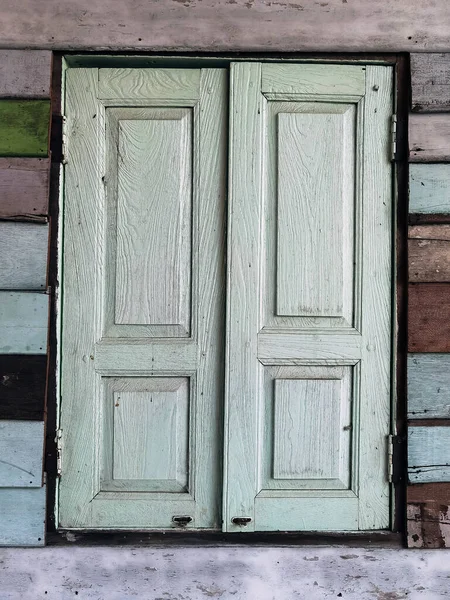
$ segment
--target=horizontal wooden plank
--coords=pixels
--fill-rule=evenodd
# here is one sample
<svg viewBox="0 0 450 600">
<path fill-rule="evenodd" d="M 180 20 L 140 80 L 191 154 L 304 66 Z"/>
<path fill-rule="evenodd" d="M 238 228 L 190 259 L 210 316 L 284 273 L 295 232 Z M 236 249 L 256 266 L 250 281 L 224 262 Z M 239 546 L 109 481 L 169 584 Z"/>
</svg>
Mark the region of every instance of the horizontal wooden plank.
<svg viewBox="0 0 450 600">
<path fill-rule="evenodd" d="M 409 135 L 410 157 L 410 162 L 450 162 L 450 115 L 445 113 L 437 114 L 411 114 L 409 120 Z"/>
<path fill-rule="evenodd" d="M 409 548 L 435 549 L 442 548 L 450 548 L 450 508 L 449 504 L 441 504 L 431 501 L 423 503 L 409 503 L 407 506 L 407 544 Z"/>
<path fill-rule="evenodd" d="M 10 421 L 0 421 L 0 488 L 23 487 L 42 487 L 43 480 L 44 422 Z"/>
<path fill-rule="evenodd" d="M 409 427 L 408 432 L 408 473 L 409 479 L 412 483 L 441 482 L 450 482 L 450 427 Z"/>
<path fill-rule="evenodd" d="M 417 225 L 440 224 L 450 224 L 450 214 L 444 214 L 440 213 L 438 214 L 410 214 L 408 218 L 409 225 Z"/>
<path fill-rule="evenodd" d="M 410 58 L 411 64 L 411 72 L 412 110 L 419 112 L 447 111 L 450 110 L 450 54 L 446 53 L 412 53 Z"/>
<path fill-rule="evenodd" d="M 47 157 L 49 149 L 50 111 L 50 101 L 44 100 L 0 100 L 0 156 Z"/>
<path fill-rule="evenodd" d="M 0 289 L 9 290 L 41 290 L 46 289 L 48 253 L 48 225 L 6 222 L 0 222 L 0 252 L 2 268 L 0 270 Z"/>
<path fill-rule="evenodd" d="M 450 418 L 450 354 L 409 354 L 407 363 L 408 395 L 408 419 L 433 419 Z"/>
<path fill-rule="evenodd" d="M 305 2 L 298 0 L 284 3 L 250 2 L 243 0 L 206 0 L 196 3 L 185 3 L 162 0 L 155 2 L 136 0 L 132 4 L 110 0 L 91 4 L 77 0 L 64 10 L 55 10 L 54 0 L 39 0 L 39 11 L 32 0 L 0 4 L 0 34 L 4 47 L 50 48 L 67 50 L 80 49 L 130 50 L 227 51 L 231 50 L 266 51 L 309 51 L 326 52 L 335 51 L 376 52 L 403 51 L 416 52 L 427 51 L 444 52 L 450 50 L 450 42 L 447 25 L 450 21 L 450 8 L 448 0 L 435 0 L 432 6 L 419 0 L 376 0 L 359 0 L 355 2 Z"/>
<path fill-rule="evenodd" d="M 51 71 L 52 65 L 52 52 L 45 50 L 14 50 L 2 49 L 0 52 L 0 97 L 17 98 L 50 98 Z"/>
<path fill-rule="evenodd" d="M 409 285 L 408 336 L 408 348 L 410 352 L 450 352 L 450 284 L 438 283 L 414 283 Z"/>
<path fill-rule="evenodd" d="M 0 158 L 0 219 L 31 220 L 45 220 L 48 213 L 50 159 L 28 158 Z"/>
<path fill-rule="evenodd" d="M 0 419 L 40 421 L 44 419 L 47 367 L 47 355 L 0 354 Z M 0 311 L 4 293 L 0 293 Z M 0 338 L 2 338 L 2 330 L 0 326 Z"/>
<path fill-rule="evenodd" d="M 450 282 L 450 225 L 430 225 L 428 226 L 417 226 L 409 228 L 408 254 L 409 254 L 409 282 Z"/>
<path fill-rule="evenodd" d="M 408 503 L 418 504 L 421 503 L 434 503 L 446 506 L 450 506 L 450 483 L 427 483 L 425 484 L 416 484 L 407 486 L 407 499 Z"/>
<path fill-rule="evenodd" d="M 409 213 L 432 214 L 450 214 L 450 164 L 411 164 L 409 170 L 410 190 Z"/>
<path fill-rule="evenodd" d="M 46 487 L 37 488 L 0 488 L 0 546 L 45 546 L 46 494 Z"/>
<path fill-rule="evenodd" d="M 0 291 L 0 354 L 47 354 L 49 295 L 40 293 L 24 292 L 12 292 Z"/>
</svg>

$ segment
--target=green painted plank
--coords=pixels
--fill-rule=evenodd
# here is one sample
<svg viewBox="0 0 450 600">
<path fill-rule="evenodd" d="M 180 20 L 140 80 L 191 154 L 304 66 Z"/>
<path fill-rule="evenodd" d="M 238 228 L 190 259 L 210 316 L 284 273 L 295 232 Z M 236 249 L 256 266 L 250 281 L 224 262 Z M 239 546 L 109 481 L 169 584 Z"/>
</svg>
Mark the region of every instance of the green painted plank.
<svg viewBox="0 0 450 600">
<path fill-rule="evenodd" d="M 25 487 L 42 487 L 42 482 L 44 435 L 44 423 L 30 421 L 0 421 L 0 488 Z"/>
<path fill-rule="evenodd" d="M 410 483 L 419 483 L 450 482 L 450 427 L 442 426 L 427 426 L 409 427 L 408 434 L 408 472 Z"/>
<path fill-rule="evenodd" d="M 46 157 L 48 153 L 50 116 L 50 101 L 44 100 L 0 100 L 0 156 L 15 156 Z"/>
<path fill-rule="evenodd" d="M 408 359 L 408 419 L 417 419 L 450 418 L 450 354 L 409 354 Z"/>
<path fill-rule="evenodd" d="M 0 489 L 0 546 L 45 546 L 46 489 L 44 486 L 39 488 L 6 488 Z"/>
<path fill-rule="evenodd" d="M 441 214 L 450 213 L 450 164 L 411 164 L 409 169 L 410 179 L 410 195 L 409 212 L 413 214 Z"/>
</svg>

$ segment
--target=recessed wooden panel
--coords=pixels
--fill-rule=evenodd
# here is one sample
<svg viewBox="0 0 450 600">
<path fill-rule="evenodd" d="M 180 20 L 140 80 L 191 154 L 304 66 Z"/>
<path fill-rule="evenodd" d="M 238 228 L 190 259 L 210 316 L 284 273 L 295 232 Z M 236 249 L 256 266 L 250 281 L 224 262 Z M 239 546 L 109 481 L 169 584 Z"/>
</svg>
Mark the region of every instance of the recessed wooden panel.
<svg viewBox="0 0 450 600">
<path fill-rule="evenodd" d="M 450 164 L 411 164 L 409 168 L 410 185 L 409 212 L 415 214 L 421 214 L 426 215 L 450 213 Z"/>
<path fill-rule="evenodd" d="M 46 486 L 36 488 L 0 488 L 0 546 L 45 546 L 46 499 Z"/>
<path fill-rule="evenodd" d="M 412 53 L 410 58 L 411 62 L 411 90 L 412 110 L 417 112 L 450 111 L 450 54 L 444 53 Z"/>
<path fill-rule="evenodd" d="M 41 487 L 43 476 L 44 428 L 44 422 L 6 421 L 0 421 L 0 486 L 9 488 L 18 487 L 22 488 L 29 487 Z"/>
<path fill-rule="evenodd" d="M 0 354 L 0 419 L 40 421 L 44 419 L 45 394 L 47 371 L 47 355 L 32 355 Z M 0 293 L 0 308 L 1 306 L 1 297 Z"/>
<path fill-rule="evenodd" d="M 50 159 L 0 158 L 0 219 L 45 221 L 48 213 L 49 177 Z"/>
<path fill-rule="evenodd" d="M 414 226 L 409 228 L 408 254 L 409 262 L 409 282 L 450 282 L 450 225 L 430 225 L 428 226 Z"/>
<path fill-rule="evenodd" d="M 16 292 L 0 291 L 0 354 L 47 354 L 49 307 L 49 295 L 43 293 L 25 292 Z"/>
<path fill-rule="evenodd" d="M 50 90 L 52 59 L 52 52 L 48 50 L 14 50 L 2 49 L 0 52 L 0 97 L 15 98 L 50 98 Z"/>
<path fill-rule="evenodd" d="M 169 110 L 149 113 L 147 120 L 120 120 L 119 125 L 118 185 L 117 206 L 117 227 L 115 323 L 119 325 L 179 325 L 189 331 L 190 315 L 191 199 L 191 129 L 190 110 Z"/>
<path fill-rule="evenodd" d="M 50 120 L 50 101 L 42 100 L 0 100 L 0 156 L 47 157 L 48 151 Z"/>
<path fill-rule="evenodd" d="M 444 283 L 420 283 L 410 284 L 408 295 L 409 302 L 408 321 L 408 348 L 410 352 L 450 352 L 450 284 Z"/>
<path fill-rule="evenodd" d="M 46 289 L 48 253 L 48 225 L 6 222 L 0 222 L 0 252 L 2 268 L 0 270 L 0 289 L 9 290 L 41 290 Z"/>
<path fill-rule="evenodd" d="M 441 114 L 411 114 L 409 120 L 409 136 L 410 158 L 410 162 L 450 162 L 450 120 L 448 114 L 443 113 Z"/>
<path fill-rule="evenodd" d="M 107 397 L 107 414 L 111 414 L 112 430 L 105 433 L 105 445 L 106 471 L 110 472 L 110 481 L 106 476 L 102 489 L 107 490 L 119 489 L 123 491 L 158 491 L 177 492 L 186 491 L 188 480 L 189 404 L 189 380 L 185 378 L 168 378 L 126 379 L 109 381 Z"/>
<path fill-rule="evenodd" d="M 450 482 L 450 426 L 433 426 L 425 427 L 419 426 L 417 427 L 409 427 L 408 432 L 408 473 L 409 479 L 412 483 L 439 482 Z"/>
<path fill-rule="evenodd" d="M 408 354 L 408 419 L 433 419 L 450 418 L 450 354 L 431 354 Z"/>
<path fill-rule="evenodd" d="M 319 113 L 278 114 L 278 215 L 277 244 L 277 316 L 326 316 L 351 318 L 353 238 L 351 210 L 347 208 L 353 204 L 354 184 L 354 134 L 355 116 L 354 107 L 335 107 L 327 114 L 325 106 Z"/>
</svg>

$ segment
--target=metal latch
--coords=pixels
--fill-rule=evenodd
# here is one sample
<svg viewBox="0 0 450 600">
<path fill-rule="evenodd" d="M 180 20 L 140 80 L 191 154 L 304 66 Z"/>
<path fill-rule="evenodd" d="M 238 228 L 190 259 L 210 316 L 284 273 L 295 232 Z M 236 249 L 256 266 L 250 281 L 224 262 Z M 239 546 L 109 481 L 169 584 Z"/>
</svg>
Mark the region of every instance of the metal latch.
<svg viewBox="0 0 450 600">
<path fill-rule="evenodd" d="M 57 477 L 60 477 L 62 472 L 62 466 L 61 451 L 62 441 L 61 443 L 62 435 L 62 429 L 58 429 L 56 432 L 55 443 L 56 441 L 57 457 Z"/>
<path fill-rule="evenodd" d="M 240 526 L 245 526 L 252 521 L 252 518 L 250 517 L 233 517 L 231 520 L 233 524 Z"/>
</svg>

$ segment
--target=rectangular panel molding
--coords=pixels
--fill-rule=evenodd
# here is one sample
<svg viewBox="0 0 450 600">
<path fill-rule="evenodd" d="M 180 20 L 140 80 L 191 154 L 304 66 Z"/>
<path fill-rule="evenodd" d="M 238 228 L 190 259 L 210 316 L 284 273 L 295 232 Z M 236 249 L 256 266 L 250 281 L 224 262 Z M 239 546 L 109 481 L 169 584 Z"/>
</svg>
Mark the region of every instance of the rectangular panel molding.
<svg viewBox="0 0 450 600">
<path fill-rule="evenodd" d="M 436 426 L 426 427 L 419 426 L 408 428 L 408 473 L 409 479 L 412 483 L 441 482 L 450 482 L 450 427 L 442 426 Z"/>
</svg>

